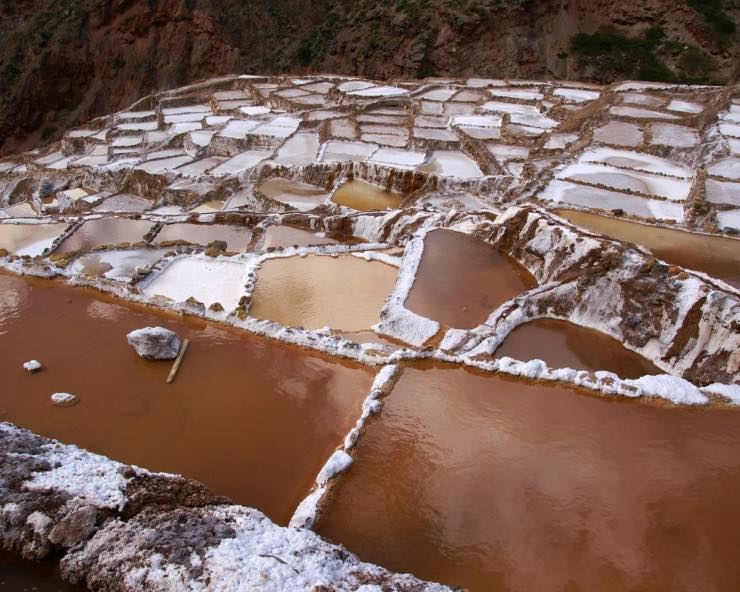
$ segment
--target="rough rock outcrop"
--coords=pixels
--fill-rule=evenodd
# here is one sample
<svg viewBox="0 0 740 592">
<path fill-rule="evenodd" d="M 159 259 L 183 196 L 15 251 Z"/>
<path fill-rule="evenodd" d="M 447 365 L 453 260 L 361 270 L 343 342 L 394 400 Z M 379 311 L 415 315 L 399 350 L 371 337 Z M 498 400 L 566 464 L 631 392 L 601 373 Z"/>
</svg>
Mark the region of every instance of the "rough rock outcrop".
<svg viewBox="0 0 740 592">
<path fill-rule="evenodd" d="M 176 358 L 180 348 L 180 340 L 176 333 L 162 327 L 147 327 L 133 331 L 127 335 L 128 342 L 140 356 L 148 359 L 161 360 L 168 360 Z"/>
</svg>

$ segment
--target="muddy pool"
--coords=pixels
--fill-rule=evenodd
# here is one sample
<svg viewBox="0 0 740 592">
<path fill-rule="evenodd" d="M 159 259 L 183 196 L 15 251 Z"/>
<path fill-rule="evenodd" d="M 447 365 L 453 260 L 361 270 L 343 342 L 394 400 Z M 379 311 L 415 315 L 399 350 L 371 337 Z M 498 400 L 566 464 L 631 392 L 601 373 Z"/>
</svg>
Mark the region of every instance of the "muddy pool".
<svg viewBox="0 0 740 592">
<path fill-rule="evenodd" d="M 87 220 L 57 247 L 56 252 L 65 253 L 81 250 L 88 250 L 105 245 L 115 245 L 127 242 L 132 244 L 143 241 L 145 235 L 153 228 L 153 223 L 145 220 L 136 220 L 123 218 L 108 217 L 96 219 Z"/>
<path fill-rule="evenodd" d="M 43 435 L 74 444 L 117 460 L 154 470 L 178 473 L 201 481 L 214 491 L 240 503 L 260 509 L 279 524 L 286 524 L 298 503 L 306 495 L 320 469 L 361 413 L 361 404 L 373 379 L 372 370 L 197 320 L 159 314 L 143 307 L 121 303 L 93 292 L 45 280 L 28 280 L 0 273 L 0 421 L 9 421 Z M 167 327 L 192 341 L 173 384 L 165 384 L 172 363 L 143 360 L 127 345 L 126 334 L 133 329 L 157 325 Z M 81 399 L 75 407 L 61 408 L 50 403 L 51 393 L 71 392 Z M 21 365 L 32 358 L 42 362 L 43 370 L 29 375 Z"/>
<path fill-rule="evenodd" d="M 740 524 L 740 435 L 738 411 L 732 409 L 671 407 L 642 401 L 609 399 L 573 391 L 569 388 L 502 378 L 463 369 L 428 365 L 406 368 L 380 414 L 362 434 L 353 467 L 338 480 L 319 522 L 317 531 L 334 542 L 342 543 L 365 560 L 402 572 L 479 592 L 495 590 L 514 591 L 734 590 L 740 588 L 740 564 L 734 559 L 740 543 L 740 531 L 729 525 Z"/>
<path fill-rule="evenodd" d="M 400 207 L 403 200 L 403 196 L 399 194 L 391 192 L 361 180 L 354 180 L 347 182 L 337 189 L 332 197 L 332 201 L 338 204 L 360 211 L 370 211 L 392 209 L 396 209 Z"/>
</svg>

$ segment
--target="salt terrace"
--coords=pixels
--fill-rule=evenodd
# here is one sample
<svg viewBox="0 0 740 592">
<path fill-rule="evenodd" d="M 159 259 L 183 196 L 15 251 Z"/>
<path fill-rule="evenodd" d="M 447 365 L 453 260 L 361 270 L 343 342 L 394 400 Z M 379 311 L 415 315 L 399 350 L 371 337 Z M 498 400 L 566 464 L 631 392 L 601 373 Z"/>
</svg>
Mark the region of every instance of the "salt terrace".
<svg viewBox="0 0 740 592">
<path fill-rule="evenodd" d="M 0 431 L 0 534 L 4 548 L 29 558 L 60 557 L 63 578 L 91 590 L 444 590 L 463 585 L 471 590 L 650 589 L 738 589 L 737 561 L 740 482 L 740 237 L 740 88 L 679 86 L 628 81 L 607 87 L 569 82 L 442 79 L 382 82 L 335 76 L 279 77 L 234 74 L 147 97 L 122 112 L 91 121 L 51 146 L 0 160 L 0 322 L 2 407 Z M 125 332 L 144 324 L 163 324 L 193 341 L 176 381 L 166 386 L 161 363 L 137 359 L 125 344 Z M 75 407 L 54 407 L 47 397 L 56 390 L 78 396 Z M 24 373 L 21 364 L 35 356 L 44 363 L 40 374 Z"/>
</svg>

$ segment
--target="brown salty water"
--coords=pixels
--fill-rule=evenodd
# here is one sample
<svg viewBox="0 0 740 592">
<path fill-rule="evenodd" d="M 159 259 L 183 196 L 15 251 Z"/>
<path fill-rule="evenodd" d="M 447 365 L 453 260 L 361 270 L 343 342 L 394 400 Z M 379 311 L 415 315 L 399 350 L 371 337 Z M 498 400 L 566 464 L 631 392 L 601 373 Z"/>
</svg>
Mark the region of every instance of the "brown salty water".
<svg viewBox="0 0 740 592">
<path fill-rule="evenodd" d="M 651 250 L 656 257 L 669 263 L 705 273 L 725 281 L 736 288 L 740 288 L 740 240 L 731 238 L 710 236 L 678 230 L 650 226 L 617 218 L 611 218 L 584 212 L 569 210 L 556 210 L 555 213 L 584 228 L 603 234 L 612 238 L 642 245 Z"/>
<path fill-rule="evenodd" d="M 609 399 L 578 393 L 564 387 L 531 383 L 458 369 L 425 366 L 406 369 L 380 413 L 360 439 L 354 466 L 339 479 L 317 527 L 319 533 L 359 554 L 360 558 L 424 578 L 466 587 L 473 592 L 506 591 L 640 591 L 740 590 L 740 531 L 734 526 L 740 523 L 740 414 L 730 408 L 675 408 L 638 401 Z"/>
<path fill-rule="evenodd" d="M 125 242 L 132 243 L 143 241 L 145 236 L 153 226 L 151 221 L 109 217 L 86 221 L 70 236 L 65 239 L 55 251 L 59 253 L 66 253 L 81 250 L 87 250 L 104 245 L 117 245 Z"/>
<path fill-rule="evenodd" d="M 64 232 L 69 225 L 65 223 L 52 223 L 48 224 L 0 224 L 0 249 L 4 249 L 15 255 L 27 255 L 33 257 L 41 255 L 46 248 L 50 248 L 54 240 Z"/>
<path fill-rule="evenodd" d="M 265 231 L 262 248 L 265 251 L 269 249 L 293 247 L 298 247 L 313 246 L 331 244 L 337 244 L 339 241 L 326 235 L 324 232 L 322 237 L 318 233 L 307 230 L 286 225 L 269 226 Z"/>
<path fill-rule="evenodd" d="M 419 314 L 436 320 L 449 327 L 468 329 L 483 323 L 495 309 L 506 301 L 535 286 L 536 282 L 528 272 L 509 257 L 481 240 L 461 233 L 447 230 L 434 230 L 427 234 L 422 257 L 411 292 L 405 304 L 408 309 Z"/>
<path fill-rule="evenodd" d="M 280 524 L 286 524 L 295 507 L 306 494 L 321 467 L 359 416 L 361 404 L 373 378 L 370 370 L 205 322 L 159 314 L 149 309 L 122 304 L 98 294 L 49 281 L 0 276 L 0 418 L 61 441 L 76 444 L 119 461 L 136 464 L 152 470 L 178 473 L 200 480 L 216 492 L 230 497 L 236 502 L 259 508 Z M 169 328 L 192 340 L 174 383 L 165 384 L 172 363 L 139 359 L 125 338 L 132 329 L 157 325 Z M 55 407 L 49 396 L 58 391 L 76 394 L 81 402 L 70 408 Z M 25 372 L 21 365 L 32 358 L 41 361 L 44 367 L 37 375 Z"/>
<path fill-rule="evenodd" d="M 370 211 L 392 209 L 396 209 L 400 207 L 403 200 L 403 196 L 399 194 L 391 192 L 361 180 L 353 180 L 345 183 L 337 189 L 332 197 L 332 201 L 338 204 L 352 208 L 359 211 Z"/>
<path fill-rule="evenodd" d="M 647 359 L 623 346 L 621 342 L 603 333 L 564 321 L 551 319 L 539 319 L 520 326 L 510 333 L 496 351 L 495 356 L 499 358 L 506 356 L 523 361 L 540 358 L 553 368 L 569 368 L 592 371 L 604 370 L 613 372 L 622 378 L 638 378 L 645 375 L 663 374 L 663 372 Z"/>
<path fill-rule="evenodd" d="M 384 263 L 364 260 L 350 255 L 342 255 L 338 257 L 310 255 L 306 257 L 295 257 L 272 259 L 264 262 L 257 273 L 257 279 L 249 314 L 254 317 L 276 321 L 284 325 L 299 326 L 309 329 L 318 329 L 328 326 L 335 330 L 352 332 L 366 330 L 379 321 L 379 315 L 386 297 L 392 292 L 396 281 L 397 269 Z"/>
<path fill-rule="evenodd" d="M 52 561 L 34 562 L 22 560 L 9 553 L 0 551 L 0 592 L 82 592 L 82 588 L 65 583 L 60 577 L 57 564 Z"/>
<path fill-rule="evenodd" d="M 326 202 L 328 195 L 322 188 L 312 185 L 281 178 L 273 178 L 267 180 L 258 187 L 258 191 L 271 199 L 289 204 L 301 211 L 308 211 Z"/>
<path fill-rule="evenodd" d="M 228 251 L 236 252 L 246 250 L 251 238 L 251 231 L 245 227 L 222 224 L 209 224 L 176 223 L 164 225 L 151 242 L 158 244 L 169 241 L 183 240 L 195 244 L 205 246 L 214 241 L 226 241 Z"/>
</svg>

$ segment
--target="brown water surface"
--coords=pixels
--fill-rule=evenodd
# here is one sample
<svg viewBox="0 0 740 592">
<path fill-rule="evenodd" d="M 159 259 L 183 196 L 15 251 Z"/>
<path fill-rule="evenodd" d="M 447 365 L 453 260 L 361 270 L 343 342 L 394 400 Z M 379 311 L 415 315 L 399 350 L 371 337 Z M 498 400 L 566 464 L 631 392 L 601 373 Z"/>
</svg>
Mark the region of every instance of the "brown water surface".
<svg viewBox="0 0 740 592">
<path fill-rule="evenodd" d="M 339 331 L 363 331 L 377 323 L 386 298 L 392 291 L 396 282 L 397 269 L 376 261 L 368 261 L 349 255 L 344 255 L 337 257 L 310 255 L 306 257 L 295 257 L 272 259 L 264 262 L 257 273 L 257 280 L 249 314 L 254 317 L 272 320 L 285 325 L 300 326 L 309 329 L 319 329 L 327 326 Z"/>
<path fill-rule="evenodd" d="M 496 351 L 495 356 L 499 358 L 506 356 L 523 361 L 540 358 L 553 368 L 569 368 L 592 371 L 604 370 L 613 372 L 622 378 L 638 378 L 645 375 L 663 374 L 663 372 L 647 359 L 623 346 L 621 342 L 603 333 L 564 321 L 551 319 L 539 319 L 520 326 L 510 333 Z"/>
<path fill-rule="evenodd" d="M 209 224 L 176 223 L 164 225 L 155 237 L 152 242 L 156 244 L 169 241 L 183 240 L 191 243 L 205 246 L 214 241 L 226 241 L 228 251 L 236 252 L 246 250 L 251 238 L 251 231 L 246 227 L 223 224 Z"/>
<path fill-rule="evenodd" d="M 271 199 L 289 204 L 301 211 L 308 211 L 326 202 L 328 195 L 322 188 L 304 183 L 296 182 L 287 179 L 279 178 L 273 178 L 267 180 L 258 187 L 259 191 Z"/>
<path fill-rule="evenodd" d="M 506 301 L 535 286 L 536 282 L 528 272 L 509 257 L 481 240 L 461 233 L 447 230 L 434 230 L 427 234 L 424 245 L 424 250 L 412 289 L 405 303 L 406 307 L 416 313 L 436 320 L 449 327 L 468 329 L 483 323 L 495 309 Z"/>
<path fill-rule="evenodd" d="M 403 196 L 399 194 L 391 192 L 361 180 L 353 180 L 345 183 L 337 189 L 332 197 L 332 201 L 340 205 L 346 206 L 359 211 L 370 211 L 392 209 L 396 209 L 400 207 L 403 200 Z"/>
<path fill-rule="evenodd" d="M 609 218 L 591 213 L 569 210 L 554 210 L 557 214 L 580 226 L 616 239 L 643 245 L 652 251 L 655 256 L 670 263 L 694 270 L 704 272 L 712 276 L 723 280 L 735 287 L 740 288 L 740 240 L 716 236 L 710 236 L 679 230 L 650 226 L 617 218 Z"/>
<path fill-rule="evenodd" d="M 513 591 L 624 592 L 728 591 L 740 589 L 740 528 L 740 416 L 736 410 L 679 408 L 579 394 L 565 387 L 523 382 L 464 370 L 426 366 L 406 369 L 380 413 L 361 437 L 354 466 L 339 479 L 318 525 L 319 533 L 357 553 L 363 559 L 428 579 L 469 588 L 472 592 Z"/>
<path fill-rule="evenodd" d="M 83 588 L 71 585 L 63 581 L 59 572 L 58 565 L 52 561 L 35 562 L 23 560 L 9 553 L 0 550 L 0 592 L 82 592 Z"/>
<path fill-rule="evenodd" d="M 55 251 L 59 253 L 66 253 L 81 250 L 87 250 L 104 245 L 115 245 L 126 242 L 133 243 L 143 241 L 145 236 L 153 226 L 151 221 L 109 217 L 86 221 L 70 236 L 63 241 Z"/>
<path fill-rule="evenodd" d="M 51 223 L 49 224 L 0 224 L 0 248 L 5 249 L 10 253 L 21 256 L 26 255 L 33 257 L 41 255 L 46 248 L 50 248 L 54 240 L 64 232 L 69 225 L 65 223 Z"/>
<path fill-rule="evenodd" d="M 285 225 L 276 225 L 274 226 L 269 226 L 265 231 L 262 249 L 267 250 L 271 248 L 300 247 L 333 244 L 341 242 L 322 233 L 323 235 L 308 230 Z"/>
<path fill-rule="evenodd" d="M 161 315 L 142 307 L 123 305 L 95 293 L 44 280 L 28 280 L 0 274 L 0 419 L 122 461 L 157 471 L 175 472 L 200 480 L 216 492 L 259 509 L 281 524 L 285 524 L 322 466 L 360 414 L 360 406 L 373 378 L 369 370 L 204 322 Z M 140 359 L 126 342 L 126 334 L 136 328 L 159 325 L 169 328 L 192 340 L 175 382 L 165 383 L 172 363 Z M 81 400 L 75 407 L 61 408 L 51 404 L 50 395 L 58 391 L 76 394 Z M 25 372 L 21 365 L 32 358 L 41 361 L 44 369 L 35 375 Z"/>
</svg>

